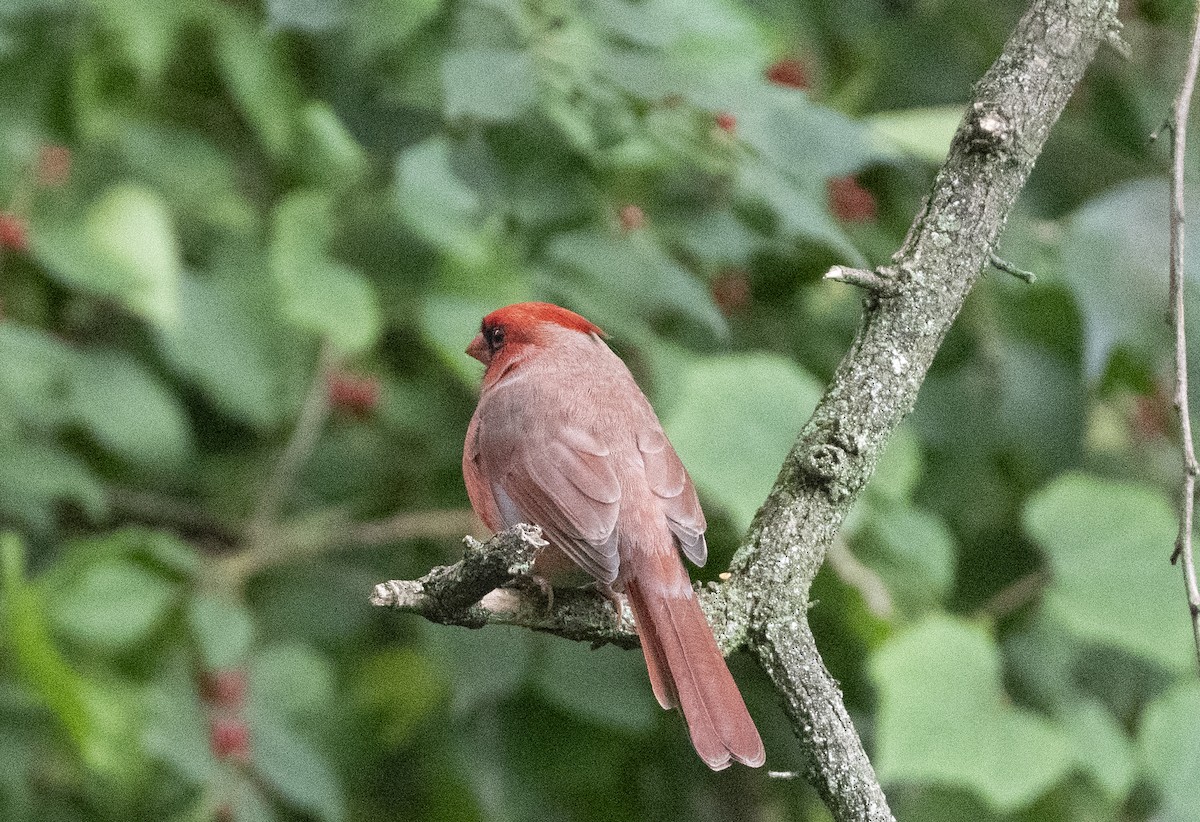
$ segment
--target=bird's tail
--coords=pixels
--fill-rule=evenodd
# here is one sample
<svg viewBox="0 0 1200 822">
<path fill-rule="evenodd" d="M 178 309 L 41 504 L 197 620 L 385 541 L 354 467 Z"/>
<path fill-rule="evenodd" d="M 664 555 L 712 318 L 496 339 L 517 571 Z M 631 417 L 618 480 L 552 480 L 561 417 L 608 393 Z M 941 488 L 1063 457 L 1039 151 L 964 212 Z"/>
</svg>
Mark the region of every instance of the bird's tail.
<svg viewBox="0 0 1200 822">
<path fill-rule="evenodd" d="M 645 558 L 650 573 L 636 573 L 624 584 L 636 622 L 654 694 L 664 708 L 681 707 L 695 750 L 712 770 L 725 769 L 733 760 L 756 768 L 766 761 L 763 743 L 728 668 L 678 559 L 659 556 Z"/>
</svg>

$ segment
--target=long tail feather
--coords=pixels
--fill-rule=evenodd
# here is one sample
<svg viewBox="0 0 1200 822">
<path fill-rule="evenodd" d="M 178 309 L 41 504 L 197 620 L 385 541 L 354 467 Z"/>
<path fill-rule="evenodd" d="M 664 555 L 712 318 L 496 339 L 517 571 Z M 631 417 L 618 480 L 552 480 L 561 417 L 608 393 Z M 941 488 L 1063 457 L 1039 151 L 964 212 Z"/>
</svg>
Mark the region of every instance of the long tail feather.
<svg viewBox="0 0 1200 822">
<path fill-rule="evenodd" d="M 627 582 L 626 591 L 635 617 L 655 697 L 664 708 L 679 706 L 682 710 L 695 750 L 710 768 L 720 770 L 737 761 L 752 767 L 761 766 L 765 760 L 765 751 L 760 737 L 694 595 L 682 596 L 675 585 L 658 585 L 654 578 L 648 584 L 636 577 Z"/>
</svg>

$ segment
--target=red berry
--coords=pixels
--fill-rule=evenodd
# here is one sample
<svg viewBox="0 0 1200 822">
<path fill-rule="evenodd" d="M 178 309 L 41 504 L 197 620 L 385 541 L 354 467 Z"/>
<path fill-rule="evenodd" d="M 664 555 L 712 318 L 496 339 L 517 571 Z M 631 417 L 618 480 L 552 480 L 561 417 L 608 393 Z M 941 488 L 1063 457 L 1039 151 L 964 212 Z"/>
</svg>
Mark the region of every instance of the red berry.
<svg viewBox="0 0 1200 822">
<path fill-rule="evenodd" d="M 330 374 L 327 380 L 327 388 L 330 405 L 336 410 L 360 417 L 368 416 L 379 405 L 381 397 L 381 384 L 377 378 L 359 376 L 348 372 L 340 371 Z"/>
<path fill-rule="evenodd" d="M 246 760 L 249 754 L 250 746 L 250 736 L 248 726 L 242 721 L 237 719 L 223 718 L 218 718 L 213 720 L 210 726 L 210 747 L 214 755 L 219 759 L 231 759 Z"/>
<path fill-rule="evenodd" d="M 777 61 L 766 70 L 766 78 L 771 82 L 777 85 L 803 90 L 811 87 L 808 69 L 802 61 L 794 58 L 785 58 Z"/>
<path fill-rule="evenodd" d="M 1129 419 L 1132 435 L 1140 442 L 1148 442 L 1167 438 L 1174 427 L 1173 405 L 1168 392 L 1161 385 L 1155 385 L 1150 393 L 1137 396 Z"/>
<path fill-rule="evenodd" d="M 710 292 L 716 305 L 723 315 L 727 317 L 742 313 L 749 306 L 751 299 L 751 291 L 748 273 L 744 269 L 736 268 L 729 268 L 720 272 L 710 285 Z"/>
<path fill-rule="evenodd" d="M 59 145 L 44 145 L 40 151 L 37 170 L 37 180 L 40 186 L 55 187 L 63 185 L 70 175 L 72 160 L 71 152 L 67 147 Z"/>
<path fill-rule="evenodd" d="M 7 212 L 0 212 L 0 249 L 22 252 L 28 248 L 27 225 L 25 219 Z"/>
<path fill-rule="evenodd" d="M 646 217 L 644 211 L 637 205 L 630 204 L 622 207 L 619 212 L 619 221 L 622 230 L 626 232 L 636 231 L 644 227 L 646 223 Z"/>
<path fill-rule="evenodd" d="M 733 114 L 726 112 L 719 112 L 714 116 L 716 126 L 727 133 L 731 133 L 735 131 L 737 124 L 736 118 Z"/>
<path fill-rule="evenodd" d="M 227 669 L 204 672 L 201 681 L 201 695 L 204 700 L 215 707 L 228 710 L 236 710 L 244 703 L 247 691 L 247 678 L 244 669 Z"/>
<path fill-rule="evenodd" d="M 827 186 L 827 193 L 830 209 L 838 221 L 847 222 L 869 222 L 877 217 L 877 207 L 874 195 L 859 184 L 853 175 L 829 179 Z"/>
</svg>

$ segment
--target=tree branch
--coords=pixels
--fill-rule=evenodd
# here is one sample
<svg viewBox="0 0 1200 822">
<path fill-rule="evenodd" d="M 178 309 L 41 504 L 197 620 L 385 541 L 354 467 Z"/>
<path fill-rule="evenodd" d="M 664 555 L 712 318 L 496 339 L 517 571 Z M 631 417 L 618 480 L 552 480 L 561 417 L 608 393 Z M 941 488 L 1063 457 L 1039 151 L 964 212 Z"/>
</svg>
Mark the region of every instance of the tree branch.
<svg viewBox="0 0 1200 822">
<path fill-rule="evenodd" d="M 627 608 L 620 625 L 612 604 L 594 589 L 566 589 L 554 592 L 551 602 L 539 591 L 534 595 L 530 574 L 537 551 L 546 544 L 539 528 L 522 524 L 497 534 L 483 544 L 468 536 L 464 541 L 466 549 L 463 559 L 451 566 L 438 566 L 416 581 L 393 580 L 376 585 L 369 599 L 372 605 L 416 613 L 435 623 L 478 628 L 490 623 L 520 626 L 598 645 L 611 644 L 626 648 L 638 647 L 638 637 L 632 629 L 632 614 Z M 514 583 L 524 588 L 502 588 Z"/>
<path fill-rule="evenodd" d="M 1190 51 L 1183 78 L 1173 107 L 1172 134 L 1172 168 L 1169 228 L 1170 241 L 1169 258 L 1169 286 L 1172 324 L 1175 336 L 1175 379 L 1174 402 L 1179 417 L 1182 435 L 1183 467 L 1181 498 L 1180 526 L 1171 562 L 1182 560 L 1182 571 L 1194 636 L 1197 658 L 1200 664 L 1200 589 L 1197 584 L 1193 547 L 1193 522 L 1196 478 L 1200 470 L 1195 453 L 1190 415 L 1187 362 L 1187 347 L 1184 300 L 1184 243 L 1185 239 L 1184 172 L 1188 117 L 1200 60 L 1200 5 L 1194 23 Z"/>
<path fill-rule="evenodd" d="M 1053 126 L 1101 42 L 1118 26 L 1114 0 L 1036 0 L 1018 24 L 1000 56 L 979 83 L 930 194 L 892 265 L 899 273 L 900 289 L 893 297 L 868 296 L 860 329 L 830 386 L 798 440 L 732 564 L 733 577 L 725 587 L 731 613 L 743 615 L 751 647 L 780 692 L 797 731 L 813 757 L 808 775 L 837 820 L 891 820 L 891 815 L 872 768 L 844 708 L 838 686 L 823 665 L 805 621 L 809 587 L 841 523 L 872 473 L 887 441 L 912 407 L 932 360 L 970 290 L 989 261 L 1006 220 Z"/>
<path fill-rule="evenodd" d="M 979 83 L 932 190 L 891 265 L 874 273 L 842 270 L 834 277 L 868 288 L 861 327 L 820 403 L 800 435 L 734 560 L 728 581 L 703 592 L 703 606 L 725 648 L 749 647 L 771 679 L 811 761 L 806 774 L 838 822 L 892 820 L 889 806 L 843 703 L 839 687 L 822 662 L 806 619 L 809 587 L 847 512 L 868 480 L 888 439 L 911 409 L 934 356 L 970 290 L 988 263 L 1009 213 L 1049 133 L 1096 50 L 1118 27 L 1115 0 L 1034 0 L 993 66 Z M 425 579 L 400 592 L 415 599 L 406 608 L 428 615 L 438 610 L 424 604 Z M 599 625 L 572 638 L 611 642 Z M 528 625 L 506 611 L 494 621 Z M 484 610 L 478 617 L 487 623 L 495 612 Z M 564 633 L 544 623 L 530 627 Z M 546 617 L 553 623 L 559 604 Z"/>
</svg>

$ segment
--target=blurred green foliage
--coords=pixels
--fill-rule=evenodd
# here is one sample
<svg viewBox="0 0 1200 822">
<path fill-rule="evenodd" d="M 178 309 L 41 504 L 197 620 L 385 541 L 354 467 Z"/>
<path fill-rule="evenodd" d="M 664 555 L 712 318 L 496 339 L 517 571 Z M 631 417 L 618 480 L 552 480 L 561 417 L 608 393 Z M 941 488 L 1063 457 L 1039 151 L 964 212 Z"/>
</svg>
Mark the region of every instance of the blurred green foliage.
<svg viewBox="0 0 1200 822">
<path fill-rule="evenodd" d="M 453 560 L 468 522 L 458 460 L 480 369 L 461 353 L 486 311 L 527 297 L 561 301 L 602 325 L 640 378 L 696 479 L 711 519 L 709 580 L 721 571 L 856 327 L 860 295 L 819 278 L 832 262 L 881 264 L 901 242 L 976 79 L 997 54 L 1023 3 L 544 0 L 7 0 L 0 8 L 0 819 L 13 820 L 822 820 L 828 815 L 805 784 L 742 769 L 712 775 L 694 759 L 679 719 L 655 707 L 639 657 L 511 630 L 446 630 L 368 608 L 369 584 Z M 1147 140 L 1167 112 L 1189 6 L 1159 0 L 1124 5 L 1132 61 L 1103 50 L 1050 141 L 1000 251 L 1040 277 L 1034 286 L 991 273 L 970 297 L 923 390 L 815 585 L 811 622 L 902 820 L 1182 820 L 1200 818 L 1200 707 L 1180 582 L 1167 563 L 1174 525 L 1168 496 L 1178 475 L 1165 331 L 1165 148 Z M 804 770 L 800 752 L 764 678 L 741 658 L 732 664 L 767 742 L 771 771 Z"/>
</svg>

